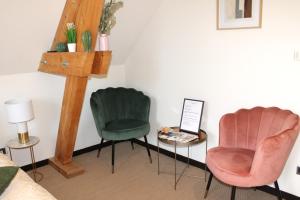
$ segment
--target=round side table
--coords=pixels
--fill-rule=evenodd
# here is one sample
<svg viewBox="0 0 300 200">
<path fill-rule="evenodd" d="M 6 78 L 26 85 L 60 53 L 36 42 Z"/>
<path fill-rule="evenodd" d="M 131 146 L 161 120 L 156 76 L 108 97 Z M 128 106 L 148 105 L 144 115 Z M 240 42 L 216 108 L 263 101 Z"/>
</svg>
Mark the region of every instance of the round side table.
<svg viewBox="0 0 300 200">
<path fill-rule="evenodd" d="M 36 170 L 36 163 L 35 158 L 34 151 L 33 147 L 38 144 L 40 140 L 38 137 L 34 136 L 30 136 L 29 138 L 29 142 L 28 142 L 24 144 L 19 143 L 19 140 L 17 139 L 13 139 L 8 141 L 6 145 L 8 147 L 10 155 L 11 160 L 13 160 L 11 149 L 24 149 L 28 148 L 30 149 L 30 153 L 32 164 L 32 170 L 35 182 L 41 181 L 43 177 L 42 174 L 38 173 Z M 38 174 L 42 175 L 38 181 L 36 175 Z"/>
<path fill-rule="evenodd" d="M 158 151 L 157 149 L 158 159 L 158 176 L 160 173 L 160 164 L 159 159 L 160 149 L 159 144 L 160 142 L 165 144 L 174 146 L 174 171 L 174 179 L 175 177 L 174 186 L 175 191 L 176 189 L 177 183 L 178 183 L 180 179 L 183 175 L 187 167 L 188 169 L 190 162 L 190 157 L 189 152 L 190 146 L 197 145 L 195 144 L 200 144 L 204 142 L 206 142 L 206 155 L 207 153 L 207 135 L 205 131 L 204 130 L 200 130 L 200 131 L 198 134 L 198 138 L 195 139 L 189 142 L 182 142 L 171 140 L 160 138 L 161 137 L 159 136 L 164 134 L 160 131 L 157 132 L 157 143 Z M 187 164 L 185 168 L 183 169 L 178 178 L 177 177 L 177 163 L 176 165 L 177 159 L 177 148 L 179 147 L 187 147 L 188 149 Z M 179 128 L 177 127 L 172 127 L 173 130 L 177 132 L 179 131 Z M 206 180 L 206 170 L 207 172 L 206 165 L 205 166 L 205 182 Z"/>
</svg>

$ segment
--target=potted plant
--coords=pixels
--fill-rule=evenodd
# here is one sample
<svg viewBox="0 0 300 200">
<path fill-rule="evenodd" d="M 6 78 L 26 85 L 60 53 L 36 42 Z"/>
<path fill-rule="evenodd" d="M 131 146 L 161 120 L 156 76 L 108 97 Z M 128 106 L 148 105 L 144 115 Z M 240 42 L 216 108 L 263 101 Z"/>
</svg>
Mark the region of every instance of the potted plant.
<svg viewBox="0 0 300 200">
<path fill-rule="evenodd" d="M 103 9 L 100 23 L 99 28 L 100 37 L 99 35 L 99 47 L 100 51 L 105 51 L 109 49 L 108 35 L 110 34 L 111 29 L 115 26 L 116 22 L 116 18 L 115 15 L 116 11 L 122 7 L 123 7 L 123 1 L 109 0 L 109 2 L 106 2 Z"/>
<path fill-rule="evenodd" d="M 71 23 L 67 23 L 67 29 L 66 33 L 68 44 L 68 48 L 69 52 L 76 52 L 76 29 L 74 24 L 73 22 Z"/>
<path fill-rule="evenodd" d="M 62 43 L 58 43 L 56 46 L 56 51 L 59 52 L 67 52 L 68 51 L 67 46 L 66 44 L 61 42 Z"/>
</svg>

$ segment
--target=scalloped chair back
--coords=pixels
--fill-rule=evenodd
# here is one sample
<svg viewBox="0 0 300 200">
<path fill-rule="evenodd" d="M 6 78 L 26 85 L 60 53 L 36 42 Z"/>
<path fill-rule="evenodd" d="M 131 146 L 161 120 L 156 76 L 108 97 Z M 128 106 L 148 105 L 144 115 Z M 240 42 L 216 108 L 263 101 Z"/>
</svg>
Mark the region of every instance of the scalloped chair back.
<svg viewBox="0 0 300 200">
<path fill-rule="evenodd" d="M 297 138 L 299 131 L 299 116 L 288 110 L 283 110 L 276 107 L 262 108 L 264 107 L 255 107 L 251 109 L 241 109 L 234 113 L 225 114 L 220 120 L 219 129 L 219 146 L 214 148 L 209 149 L 206 160 L 207 165 L 211 172 L 210 182 L 213 174 L 213 176 L 225 183 L 237 187 L 253 187 L 265 185 L 274 182 L 278 187 L 277 180 L 281 173 Z M 208 183 L 207 192 L 210 184 Z"/>
</svg>

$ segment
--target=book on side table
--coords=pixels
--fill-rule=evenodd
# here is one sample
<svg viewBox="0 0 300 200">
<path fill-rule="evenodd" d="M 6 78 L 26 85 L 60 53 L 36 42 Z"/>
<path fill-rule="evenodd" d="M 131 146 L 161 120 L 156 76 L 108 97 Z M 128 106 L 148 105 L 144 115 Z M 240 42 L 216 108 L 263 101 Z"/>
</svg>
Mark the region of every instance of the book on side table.
<svg viewBox="0 0 300 200">
<path fill-rule="evenodd" d="M 189 133 L 181 132 L 177 130 L 172 129 L 168 129 L 168 131 L 166 131 L 163 129 L 160 131 L 159 138 L 168 140 L 173 141 L 184 143 L 187 143 L 194 140 L 198 138 L 198 135 L 191 134 Z"/>
</svg>

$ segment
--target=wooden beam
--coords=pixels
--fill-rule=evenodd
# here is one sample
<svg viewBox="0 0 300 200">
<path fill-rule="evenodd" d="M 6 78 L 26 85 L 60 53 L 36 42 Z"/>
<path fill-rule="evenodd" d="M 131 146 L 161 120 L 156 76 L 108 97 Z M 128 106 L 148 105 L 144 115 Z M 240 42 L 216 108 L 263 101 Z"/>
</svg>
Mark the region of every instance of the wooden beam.
<svg viewBox="0 0 300 200">
<path fill-rule="evenodd" d="M 92 72 L 90 73 L 97 75 L 107 75 L 111 60 L 112 54 L 112 52 L 110 51 L 106 51 L 102 52 L 95 52 L 94 60 L 92 68 Z"/>
<path fill-rule="evenodd" d="M 52 161 L 52 165 L 57 169 L 64 175 L 68 177 L 71 177 L 75 175 L 80 174 L 85 170 L 73 164 L 69 165 L 72 161 L 72 156 L 75 144 L 80 117 L 87 83 L 88 77 L 68 76 L 66 80 L 64 96 L 62 105 L 60 121 L 56 145 L 55 157 Z M 69 166 L 62 167 L 67 164 Z"/>
<path fill-rule="evenodd" d="M 94 62 L 94 60 L 95 52 L 88 53 L 82 52 L 78 52 L 72 53 L 64 52 L 56 53 L 50 52 L 52 53 L 44 53 L 41 60 L 39 68 L 39 71 L 56 74 L 65 75 L 70 75 L 74 76 L 85 77 L 90 75 L 92 71 L 92 66 Z"/>
<path fill-rule="evenodd" d="M 74 22 L 76 18 L 78 9 L 81 2 L 81 0 L 67 0 L 59 23 L 57 29 L 56 34 L 53 41 L 51 48 L 52 52 L 53 51 L 56 49 L 56 45 L 59 43 L 66 43 L 67 41 L 66 35 L 65 35 L 67 27 L 66 28 L 66 24 L 70 22 Z"/>
<path fill-rule="evenodd" d="M 47 53 L 43 54 L 40 65 L 39 70 L 44 72 L 65 75 L 67 76 L 66 80 L 61 112 L 60 121 L 56 144 L 55 157 L 50 160 L 50 164 L 61 173 L 65 176 L 69 178 L 79 174 L 83 173 L 84 169 L 78 166 L 72 162 L 72 156 L 76 140 L 78 128 L 88 77 L 97 68 L 97 72 L 102 73 L 106 72 L 111 58 L 111 52 L 95 52 L 85 53 L 84 50 L 81 38 L 83 32 L 90 31 L 92 36 L 92 49 L 95 48 L 96 41 L 100 19 L 104 2 L 103 0 L 67 0 L 63 13 L 61 17 L 55 37 L 52 45 L 51 50 L 55 50 L 57 43 L 62 42 L 66 42 L 66 24 L 70 22 L 74 22 L 76 27 L 77 37 L 77 53 Z M 105 66 L 105 70 L 101 70 L 101 66 Z"/>
<path fill-rule="evenodd" d="M 84 169 L 81 167 L 77 165 L 72 162 L 68 164 L 63 164 L 58 160 L 56 158 L 53 158 L 49 159 L 49 164 L 53 167 L 63 175 L 67 178 L 71 178 L 73 177 L 81 174 L 84 173 Z"/>
<path fill-rule="evenodd" d="M 102 0 L 80 0 L 82 1 L 76 17 L 75 24 L 77 32 L 77 51 L 81 52 L 85 51 L 84 50 L 83 44 L 81 39 L 82 35 L 82 33 L 86 31 L 90 31 L 92 36 L 92 42 L 91 49 L 95 49 L 97 35 L 98 33 L 98 29 L 100 22 L 100 18 L 102 14 L 102 10 L 104 1 Z"/>
<path fill-rule="evenodd" d="M 56 147 L 55 157 L 64 164 L 69 164 L 72 160 L 72 156 L 76 139 L 78 127 L 79 122 L 86 88 L 88 77 L 68 76 L 66 80 L 64 96 L 62 105 L 60 122 L 59 127 L 58 133 Z"/>
<path fill-rule="evenodd" d="M 96 40 L 98 31 L 98 27 L 100 23 L 100 18 L 102 14 L 102 9 L 104 4 L 104 0 L 67 0 L 57 29 L 55 37 L 52 44 L 51 49 L 53 52 L 56 48 L 56 45 L 61 42 L 65 43 L 67 42 L 66 33 L 67 28 L 66 25 L 67 23 L 74 22 L 76 27 L 77 35 L 77 51 L 83 52 L 83 45 L 81 40 L 81 36 L 84 31 L 90 31 L 92 35 L 92 49 L 95 49 Z"/>
</svg>

